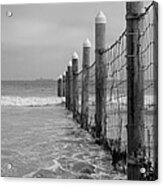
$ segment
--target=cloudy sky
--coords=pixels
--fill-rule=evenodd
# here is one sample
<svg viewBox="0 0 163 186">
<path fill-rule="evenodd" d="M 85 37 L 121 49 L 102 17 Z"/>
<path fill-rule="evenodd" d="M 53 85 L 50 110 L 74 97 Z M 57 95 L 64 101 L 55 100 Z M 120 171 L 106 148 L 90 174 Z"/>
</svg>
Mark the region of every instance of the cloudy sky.
<svg viewBox="0 0 163 186">
<path fill-rule="evenodd" d="M 80 60 L 79 62 L 81 67 L 82 45 L 83 41 L 88 37 L 92 44 L 92 61 L 93 63 L 94 39 L 94 23 L 95 17 L 101 9 L 107 17 L 107 41 L 108 45 L 112 44 L 117 37 L 122 33 L 125 27 L 125 2 L 104 2 L 102 3 L 76 3 L 46 4 L 12 5 L 3 5 L 1 13 L 2 37 L 2 60 L 1 64 L 2 70 L 1 74 L 2 76 L 2 80 L 24 80 L 40 78 L 49 78 L 56 79 L 66 68 L 68 62 L 71 58 L 73 51 L 77 51 L 79 55 Z M 13 12 L 13 17 L 7 17 L 6 15 L 7 10 Z"/>
</svg>

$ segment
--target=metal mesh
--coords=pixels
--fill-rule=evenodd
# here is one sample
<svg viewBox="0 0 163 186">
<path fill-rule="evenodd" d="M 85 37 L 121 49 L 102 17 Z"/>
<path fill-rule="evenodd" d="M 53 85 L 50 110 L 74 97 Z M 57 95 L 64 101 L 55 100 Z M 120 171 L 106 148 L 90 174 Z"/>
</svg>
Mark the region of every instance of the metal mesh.
<svg viewBox="0 0 163 186">
<path fill-rule="evenodd" d="M 153 17 L 154 9 L 153 2 L 146 10 L 145 14 L 141 17 L 140 21 L 140 25 L 142 29 L 141 35 L 140 38 L 140 59 L 143 64 L 143 68 L 144 84 L 143 88 L 144 96 L 144 121 L 145 135 L 145 139 L 146 157 L 153 161 L 154 143 L 154 129 L 155 125 L 154 120 L 154 114 L 155 106 L 156 106 L 154 102 L 154 60 L 153 55 L 154 43 L 154 39 L 153 35 L 154 27 Z"/>
<path fill-rule="evenodd" d="M 115 42 L 109 47 L 101 52 L 106 55 L 106 59 L 105 67 L 107 71 L 107 75 L 106 76 L 107 82 L 105 86 L 107 94 L 106 103 L 106 116 L 107 114 L 106 126 L 104 136 L 111 148 L 111 150 L 115 149 L 121 153 L 127 151 L 127 127 L 128 123 L 127 119 L 128 115 L 127 106 L 128 106 L 127 101 L 128 96 L 127 85 L 127 61 L 126 56 L 127 52 L 126 45 L 126 29 Z M 144 141 L 145 147 L 145 154 L 146 158 L 152 162 L 154 161 L 154 149 L 155 151 L 154 143 L 156 146 L 156 140 L 157 136 L 155 136 L 156 127 L 155 118 L 156 118 L 157 102 L 155 101 L 157 97 L 155 88 L 157 88 L 156 83 L 158 83 L 154 76 L 156 68 L 154 61 L 154 53 L 153 53 L 155 45 L 154 38 L 154 23 L 153 19 L 155 11 L 154 12 L 155 7 L 153 1 L 145 10 L 145 12 L 139 15 L 138 15 L 140 35 L 139 36 L 139 60 L 142 66 L 143 63 L 143 88 L 144 104 L 143 109 L 144 115 L 144 131 L 145 137 Z M 95 99 L 96 95 L 95 88 L 96 84 L 95 79 L 96 79 L 95 75 L 96 61 L 88 67 L 89 77 L 88 81 L 89 85 L 88 91 L 89 97 L 88 127 L 88 129 L 95 129 L 95 119 L 96 101 Z M 78 74 L 78 83 L 79 105 L 78 112 L 81 116 L 81 105 L 82 85 L 82 81 L 83 71 L 81 70 Z M 124 160 L 126 157 L 124 154 Z"/>
<path fill-rule="evenodd" d="M 118 144 L 124 149 L 126 148 L 127 142 L 127 133 L 126 129 L 127 119 L 127 90 L 126 65 L 127 67 L 125 55 L 126 55 L 126 41 L 125 32 L 122 33 L 122 34 L 114 44 L 105 51 L 107 55 L 107 61 L 106 66 L 108 74 L 107 81 L 106 90 L 107 88 L 107 127 L 107 131 L 106 135 L 107 139 L 111 140 L 115 142 L 119 142 Z"/>
<path fill-rule="evenodd" d="M 79 117 L 81 114 L 81 104 L 82 90 L 82 71 L 83 73 L 82 69 L 78 74 L 78 111 Z"/>
<path fill-rule="evenodd" d="M 95 65 L 96 63 L 95 62 L 88 68 L 89 72 L 89 86 L 88 90 L 89 98 L 89 114 L 88 114 L 89 116 L 88 121 L 90 128 L 94 129 L 92 128 L 95 127 L 95 109 L 96 105 L 95 94 Z"/>
</svg>

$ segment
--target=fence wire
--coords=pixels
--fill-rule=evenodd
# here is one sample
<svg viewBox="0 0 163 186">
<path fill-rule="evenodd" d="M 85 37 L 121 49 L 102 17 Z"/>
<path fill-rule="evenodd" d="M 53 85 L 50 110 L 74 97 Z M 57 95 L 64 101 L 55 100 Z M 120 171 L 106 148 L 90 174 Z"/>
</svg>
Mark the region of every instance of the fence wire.
<svg viewBox="0 0 163 186">
<path fill-rule="evenodd" d="M 95 83 L 96 85 L 95 78 L 95 67 L 96 63 L 95 62 L 88 68 L 89 72 L 89 85 L 88 89 L 89 99 L 89 106 L 88 121 L 90 127 L 92 130 L 95 126 L 95 113 L 96 107 L 95 88 Z"/>
<path fill-rule="evenodd" d="M 154 166 L 154 159 L 153 161 L 154 155 L 154 137 L 155 139 L 154 132 L 154 128 L 156 124 L 155 122 L 154 124 L 154 117 L 156 117 L 154 114 L 155 109 L 156 106 L 154 102 L 154 91 L 154 60 L 153 56 L 154 44 L 154 24 L 153 20 L 154 14 L 154 8 L 155 8 L 153 3 L 151 3 L 147 9 L 146 7 L 146 11 L 145 13 L 141 18 L 139 22 L 140 22 L 141 33 L 140 38 L 140 60 L 142 64 L 143 62 L 143 71 L 144 81 L 143 90 L 142 90 L 144 94 L 144 118 L 145 140 L 146 158 L 151 161 Z"/>
<path fill-rule="evenodd" d="M 110 146 L 112 153 L 116 151 L 120 152 L 123 157 L 124 162 L 126 165 L 127 143 L 127 119 L 128 115 L 127 108 L 127 61 L 126 56 L 127 52 L 126 47 L 126 29 L 120 36 L 110 47 L 106 48 L 103 52 L 106 56 L 106 60 L 105 67 L 107 71 L 107 82 L 105 87 L 107 92 L 106 107 L 107 113 L 106 134 L 105 138 Z M 154 118 L 155 117 L 156 104 L 154 101 L 154 92 L 155 83 L 157 83 L 154 79 L 154 71 L 155 67 L 153 53 L 155 43 L 154 42 L 154 26 L 153 17 L 155 12 L 154 10 L 155 8 L 152 2 L 139 17 L 140 30 L 139 41 L 139 59 L 141 64 L 143 64 L 143 78 L 144 80 L 143 85 L 144 105 L 143 109 L 144 115 L 144 133 L 145 137 L 144 141 L 145 149 L 145 155 L 147 159 L 154 163 L 154 140 L 156 137 L 154 133 L 154 128 L 156 124 Z M 89 95 L 88 128 L 92 130 L 95 126 L 96 95 L 95 88 L 96 84 L 95 79 L 96 79 L 95 75 L 96 61 L 88 67 L 89 75 L 88 83 L 89 83 L 88 93 Z M 78 74 L 78 85 L 79 103 L 78 112 L 81 116 L 82 87 L 83 69 Z"/>
<path fill-rule="evenodd" d="M 83 70 L 82 70 L 76 75 L 78 76 L 77 81 L 78 79 L 78 114 L 80 120 L 81 114 L 81 109 L 82 95 L 82 76 Z"/>
<path fill-rule="evenodd" d="M 126 63 L 126 41 L 125 30 L 118 39 L 112 46 L 105 50 L 105 52 L 107 56 L 107 61 L 106 66 L 108 74 L 107 79 L 107 83 L 106 87 L 107 91 L 107 129 L 106 137 L 109 141 L 113 142 L 112 143 L 114 149 L 117 143 L 117 148 L 121 148 L 121 151 L 126 151 L 127 141 L 127 133 L 126 129 L 127 121 L 127 80 L 126 73 L 127 75 L 126 68 L 127 64 Z"/>
</svg>

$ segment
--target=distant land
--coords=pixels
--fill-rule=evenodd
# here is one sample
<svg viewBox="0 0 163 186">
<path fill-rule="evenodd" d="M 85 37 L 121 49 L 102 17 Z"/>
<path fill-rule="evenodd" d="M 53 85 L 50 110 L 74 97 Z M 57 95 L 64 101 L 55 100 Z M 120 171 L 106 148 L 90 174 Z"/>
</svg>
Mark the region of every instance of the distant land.
<svg viewBox="0 0 163 186">
<path fill-rule="evenodd" d="M 55 79 L 51 79 L 47 78 L 49 79 L 43 78 L 37 78 L 39 79 L 35 79 L 31 80 L 33 79 L 27 80 L 22 80 L 24 79 L 20 80 L 1 80 L 2 82 L 7 81 L 39 81 L 37 82 L 42 81 L 40 82 L 45 81 L 58 81 Z"/>
</svg>

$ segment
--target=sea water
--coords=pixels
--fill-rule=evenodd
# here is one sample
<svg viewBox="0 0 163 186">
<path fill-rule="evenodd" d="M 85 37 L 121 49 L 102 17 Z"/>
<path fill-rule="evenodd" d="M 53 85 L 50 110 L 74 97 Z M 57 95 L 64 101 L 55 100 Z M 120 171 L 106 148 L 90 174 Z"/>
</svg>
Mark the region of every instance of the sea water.
<svg viewBox="0 0 163 186">
<path fill-rule="evenodd" d="M 2 86 L 1 95 L 2 93 L 1 100 L 1 105 L 4 106 L 40 106 L 53 105 L 65 100 L 63 98 L 61 99 L 58 98 L 56 92 L 56 82 L 51 80 L 37 80 L 35 81 L 2 81 Z"/>
<path fill-rule="evenodd" d="M 57 82 L 50 80 L 39 80 L 35 81 L 2 81 L 1 87 L 1 114 L 2 118 L 1 127 L 1 175 L 7 177 L 36 177 L 59 178 L 66 178 L 111 179 L 126 179 L 126 176 L 122 173 L 114 171 L 111 162 L 112 162 L 110 154 L 102 149 L 102 147 L 95 144 L 93 138 L 85 131 L 81 129 L 79 125 L 72 120 L 72 114 L 66 110 L 63 104 L 64 98 L 57 97 Z M 113 94 L 111 100 L 108 96 L 108 104 L 114 106 L 116 109 L 118 103 L 125 111 L 127 108 L 127 99 L 125 96 L 117 100 L 115 95 Z M 147 110 L 151 109 L 153 97 L 150 93 L 144 96 Z M 92 95 L 89 99 L 90 104 L 94 105 L 95 97 Z M 123 121 L 125 126 L 127 123 L 126 114 L 125 112 Z M 146 116 L 151 124 L 151 116 Z M 112 118 L 110 118 L 112 123 L 113 124 Z"/>
<path fill-rule="evenodd" d="M 72 114 L 66 110 L 63 104 L 65 98 L 57 98 L 57 82 L 50 80 L 45 81 L 41 80 L 36 81 L 2 81 L 1 112 L 2 117 L 1 128 L 1 175 L 5 177 L 28 177 L 61 178 L 74 179 L 78 178 L 83 179 L 126 179 L 126 176 L 122 173 L 114 171 L 111 162 L 111 157 L 109 153 L 103 150 L 101 146 L 97 145 L 89 133 L 81 129 L 79 125 L 72 120 Z"/>
</svg>

